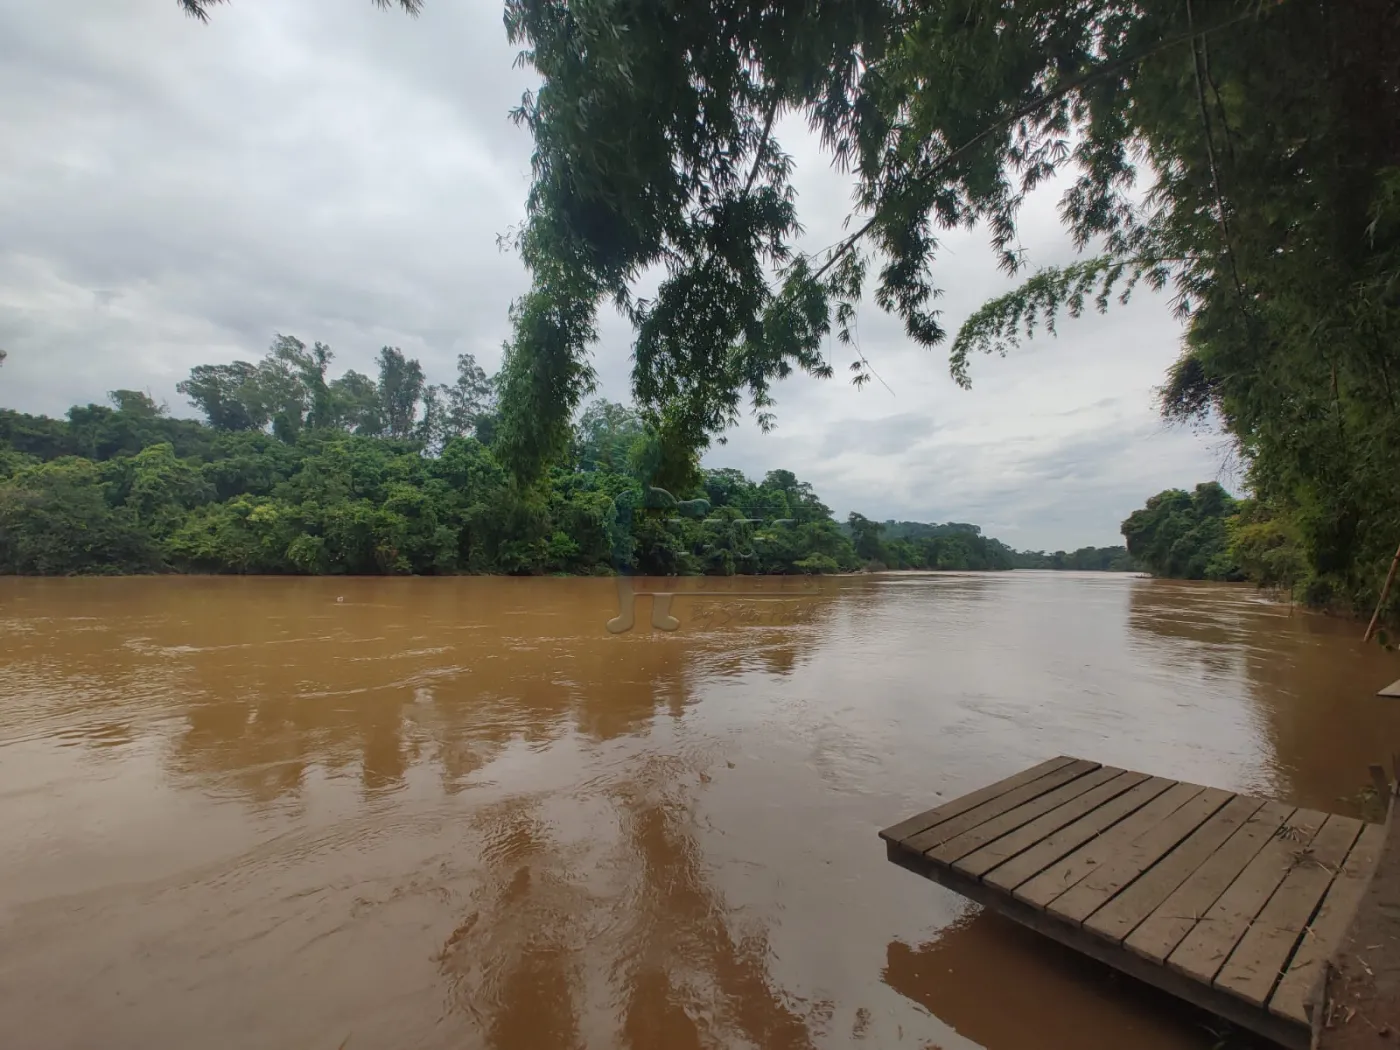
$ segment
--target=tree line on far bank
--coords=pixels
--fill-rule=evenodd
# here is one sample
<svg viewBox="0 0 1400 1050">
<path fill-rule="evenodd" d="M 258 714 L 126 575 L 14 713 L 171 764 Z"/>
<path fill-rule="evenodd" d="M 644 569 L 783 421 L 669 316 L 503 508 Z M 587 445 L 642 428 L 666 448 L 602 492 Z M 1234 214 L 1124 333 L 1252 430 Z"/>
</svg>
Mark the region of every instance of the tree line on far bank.
<svg viewBox="0 0 1400 1050">
<path fill-rule="evenodd" d="M 279 336 L 262 362 L 197 366 L 179 387 L 206 421 L 174 418 L 144 393 L 113 391 L 110 405 L 74 406 L 64 420 L 0 410 L 0 573 L 42 575 L 154 572 L 345 574 L 560 573 L 736 574 L 741 573 L 826 573 L 871 568 L 999 570 L 1021 567 L 1099 569 L 1130 568 L 1124 548 L 1086 548 L 1070 553 L 1018 552 L 969 524 L 878 523 L 856 513 L 839 524 L 808 483 L 781 469 L 755 482 L 736 469 L 692 469 L 687 484 L 674 493 L 649 485 L 660 453 L 656 432 L 628 406 L 595 400 L 575 424 L 570 455 L 537 485 L 517 484 L 495 456 L 496 386 L 469 354 L 461 355 L 453 384 L 430 384 L 419 363 L 391 347 L 380 352 L 377 378 L 350 371 L 330 379 L 331 348 Z"/>
</svg>

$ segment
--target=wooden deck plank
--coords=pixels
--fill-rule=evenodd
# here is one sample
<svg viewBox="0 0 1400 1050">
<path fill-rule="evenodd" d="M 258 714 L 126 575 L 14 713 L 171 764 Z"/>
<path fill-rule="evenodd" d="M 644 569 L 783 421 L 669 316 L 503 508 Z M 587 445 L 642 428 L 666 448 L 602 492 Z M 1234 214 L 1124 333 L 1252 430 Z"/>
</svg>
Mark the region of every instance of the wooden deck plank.
<svg viewBox="0 0 1400 1050">
<path fill-rule="evenodd" d="M 1056 915 L 1069 921 L 1082 923 L 1138 877 L 1163 860 L 1180 844 L 1236 797 L 1230 792 L 1214 788 L 1202 788 L 1184 804 L 1109 858 L 1098 864 L 1080 881 L 1049 904 L 1049 909 Z"/>
<path fill-rule="evenodd" d="M 1293 835 L 1277 834 L 1268 841 L 1197 923 L 1167 959 L 1167 966 L 1210 984 L 1243 935 L 1291 869 L 1295 851 L 1309 846 L 1326 821 L 1327 815 L 1313 810 L 1299 809 L 1289 819 L 1283 829 L 1292 829 Z"/>
<path fill-rule="evenodd" d="M 1350 923 L 1375 868 L 1385 839 L 1385 828 L 1381 825 L 1367 824 L 1351 850 L 1323 900 L 1268 1004 L 1270 1011 L 1279 1016 L 1301 1023 L 1308 1023 L 1305 1000 L 1318 976 L 1320 966 L 1337 946 Z"/>
<path fill-rule="evenodd" d="M 1144 835 L 1204 789 L 1200 785 L 1177 783 L 1104 833 L 1050 866 L 1018 888 L 1019 898 L 1038 907 L 1045 907 L 1102 865 L 1120 855 L 1133 840 Z"/>
<path fill-rule="evenodd" d="M 1126 938 L 1185 881 L 1264 804 L 1264 800 L 1236 795 L 1227 805 L 1204 823 L 1170 854 L 1089 916 L 1084 922 L 1085 927 L 1101 937 L 1120 943 Z"/>
<path fill-rule="evenodd" d="M 1016 788 L 916 834 L 907 837 L 900 842 L 905 848 L 915 852 L 924 852 L 937 846 L 1002 814 L 1100 768 L 1099 764 L 1076 759 L 1069 764 L 1029 783 Z"/>
<path fill-rule="evenodd" d="M 1257 1006 L 1263 1006 L 1283 972 L 1304 930 L 1362 830 L 1362 822 L 1353 818 L 1330 814 L 1312 842 L 1309 852 L 1296 851 L 1289 859 L 1290 868 L 1281 883 L 1243 935 L 1215 979 L 1216 986 L 1227 990 Z"/>
<path fill-rule="evenodd" d="M 984 880 L 995 886 L 1014 892 L 1017 887 L 1056 861 L 1102 833 L 1123 818 L 1173 786 L 1177 782 L 1151 776 L 1126 792 L 1106 802 L 1080 819 L 1052 834 L 1030 849 L 1019 854 L 989 873 Z"/>
<path fill-rule="evenodd" d="M 1208 910 L 1293 812 L 1293 807 L 1270 801 L 1264 803 L 1221 845 L 1204 860 L 1122 943 L 1132 951 L 1158 963 L 1163 962 L 1197 923 L 1200 916 Z"/>
<path fill-rule="evenodd" d="M 1294 1050 L 1307 1050 L 1312 1035 L 1304 1004 L 1333 949 L 1354 935 L 1351 915 L 1371 904 L 1373 866 L 1386 847 L 1383 830 L 1354 820 L 1076 759 L 1060 758 L 923 813 L 884 830 L 888 859 L 1084 953 Z"/>
<path fill-rule="evenodd" d="M 899 841 L 960 814 L 1015 788 L 1031 782 L 1072 763 L 1075 759 L 1068 756 L 1059 756 L 1019 773 L 906 819 L 881 831 L 879 836 L 890 841 Z"/>
<path fill-rule="evenodd" d="M 1021 852 L 1032 847 L 1063 827 L 1074 822 L 1104 803 L 1149 779 L 1145 774 L 1119 770 L 1114 777 L 1012 832 L 957 860 L 954 865 L 958 871 L 979 878 Z"/>
<path fill-rule="evenodd" d="M 1102 766 L 1048 793 L 1002 814 L 927 851 L 934 859 L 951 863 L 1122 774 L 1124 771 L 1114 767 Z"/>
</svg>

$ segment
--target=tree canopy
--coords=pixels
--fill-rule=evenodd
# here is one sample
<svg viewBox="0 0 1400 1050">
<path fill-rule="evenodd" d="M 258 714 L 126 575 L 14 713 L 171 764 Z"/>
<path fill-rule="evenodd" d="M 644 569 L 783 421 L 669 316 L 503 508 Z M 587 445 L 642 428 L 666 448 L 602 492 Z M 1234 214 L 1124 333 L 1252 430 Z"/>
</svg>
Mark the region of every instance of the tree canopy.
<svg viewBox="0 0 1400 1050">
<path fill-rule="evenodd" d="M 351 370 L 332 380 L 327 375 L 335 355 L 330 347 L 317 341 L 311 348 L 295 337 L 278 335 L 264 358 L 256 364 L 240 360 L 228 364 L 195 366 L 177 388 L 217 431 L 262 431 L 270 425 L 273 434 L 291 441 L 304 430 L 336 429 L 364 436 L 417 440 L 434 449 L 454 437 L 478 435 L 491 427 L 496 403 L 494 383 L 468 352 L 457 358 L 458 379 L 452 384 L 428 384 L 421 364 L 395 347 L 383 346 L 377 357 L 378 380 Z M 118 390 L 113 397 L 132 394 Z"/>
<path fill-rule="evenodd" d="M 849 344 L 856 306 L 869 286 L 880 308 L 899 314 L 911 339 L 929 347 L 943 341 L 934 272 L 939 230 L 984 223 L 1005 269 L 1016 271 L 1016 213 L 1026 194 L 1063 168 L 1075 174 L 1062 206 L 1071 234 L 1081 246 L 1106 237 L 1142 265 L 1110 264 L 1109 274 L 1165 283 L 1172 263 L 1142 250 L 1199 203 L 1201 187 L 1184 180 L 1176 154 L 1199 146 L 1196 111 L 1184 105 L 1181 88 L 1209 45 L 1247 61 L 1293 15 L 1256 3 L 1216 4 L 1198 21 L 1190 4 L 978 0 L 910 5 L 889 0 L 801 0 L 760 4 L 720 0 L 566 4 L 551 0 L 507 0 L 506 29 L 543 81 L 515 113 L 535 137 L 534 178 L 520 247 L 535 283 L 515 309 L 516 330 L 504 375 L 504 453 L 527 476 L 558 450 L 566 422 L 591 381 L 587 355 L 599 303 L 612 299 L 636 325 L 634 398 L 681 440 L 701 444 L 736 420 L 745 396 L 763 425 L 772 423 L 772 383 L 798 369 L 826 377 L 834 370 L 822 347 L 830 332 Z M 848 237 L 812 256 L 797 251 L 798 220 L 789 159 L 773 132 L 779 114 L 805 116 L 839 166 L 853 173 L 857 194 Z M 967 351 L 1004 333 L 986 316 L 954 345 L 954 372 L 965 382 Z M 1138 153 L 1163 172 L 1146 208 L 1131 196 Z M 635 282 L 654 268 L 664 275 L 654 297 L 637 299 Z M 858 382 L 869 375 L 855 351 L 850 366 Z"/>
<path fill-rule="evenodd" d="M 1176 578 L 1230 580 L 1243 578 L 1231 552 L 1227 523 L 1238 514 L 1239 505 L 1216 481 L 1195 486 L 1194 494 L 1178 489 L 1167 490 L 1149 498 L 1144 508 L 1136 511 L 1123 522 L 1122 529 L 1129 554 L 1147 569 L 1159 575 Z"/>
</svg>

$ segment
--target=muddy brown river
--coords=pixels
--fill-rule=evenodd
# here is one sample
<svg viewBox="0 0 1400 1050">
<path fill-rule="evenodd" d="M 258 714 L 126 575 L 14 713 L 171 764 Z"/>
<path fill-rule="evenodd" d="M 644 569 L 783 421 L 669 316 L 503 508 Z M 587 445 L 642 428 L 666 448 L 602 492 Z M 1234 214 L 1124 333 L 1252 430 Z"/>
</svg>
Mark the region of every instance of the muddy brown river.
<svg viewBox="0 0 1400 1050">
<path fill-rule="evenodd" d="M 1211 1020 L 1038 938 L 885 861 L 878 828 L 1060 752 L 1357 815 L 1368 765 L 1400 747 L 1400 705 L 1371 695 L 1400 674 L 1400 657 L 1358 644 L 1359 626 L 1264 603 L 1250 589 L 1088 573 L 845 577 L 775 594 L 773 581 L 669 581 L 707 594 L 677 595 L 652 627 L 651 597 L 639 597 L 629 630 L 612 579 L 0 579 L 0 1046 L 37 1050 L 313 1050 L 894 1047 L 1206 1049 L 1217 1044 Z"/>
</svg>

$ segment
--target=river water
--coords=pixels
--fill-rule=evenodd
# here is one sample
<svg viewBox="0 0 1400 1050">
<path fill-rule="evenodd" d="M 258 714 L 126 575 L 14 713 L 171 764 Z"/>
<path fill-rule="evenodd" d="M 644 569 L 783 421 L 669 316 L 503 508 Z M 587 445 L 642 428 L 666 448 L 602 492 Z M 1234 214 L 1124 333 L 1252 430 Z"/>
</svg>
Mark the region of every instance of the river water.
<svg viewBox="0 0 1400 1050">
<path fill-rule="evenodd" d="M 1359 626 L 1264 603 L 1249 589 L 1098 574 L 1007 573 L 838 578 L 802 585 L 770 581 L 649 581 L 708 593 L 676 596 L 655 629 L 645 594 L 627 628 L 616 581 L 585 579 L 0 579 L 0 1046 L 40 1050 L 529 1048 L 868 1047 L 1210 1048 L 1209 1020 L 1038 938 L 885 861 L 878 828 L 1060 752 L 1356 815 L 1367 768 L 1400 742 L 1400 704 L 1371 696 L 1400 672 L 1396 656 L 1358 643 Z"/>
</svg>

